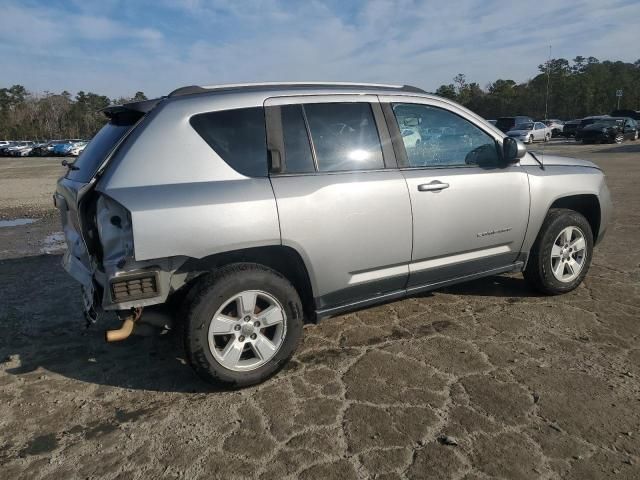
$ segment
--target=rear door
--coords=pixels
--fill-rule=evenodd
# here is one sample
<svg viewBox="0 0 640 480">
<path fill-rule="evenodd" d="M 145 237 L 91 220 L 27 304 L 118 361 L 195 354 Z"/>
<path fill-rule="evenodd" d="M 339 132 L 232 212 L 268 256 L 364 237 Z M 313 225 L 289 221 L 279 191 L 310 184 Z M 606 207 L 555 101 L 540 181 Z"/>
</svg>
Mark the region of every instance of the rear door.
<svg viewBox="0 0 640 480">
<path fill-rule="evenodd" d="M 396 139 L 395 145 L 399 164 L 406 179 L 413 210 L 413 252 L 410 267 L 409 289 L 432 285 L 467 276 L 501 269 L 513 264 L 518 257 L 527 227 L 529 212 L 529 188 L 527 175 L 517 163 L 500 169 L 498 153 L 499 139 L 480 122 L 468 117 L 465 111 L 438 100 L 389 96 L 380 98 L 394 139 L 403 138 L 393 132 L 408 126 L 428 133 L 426 141 L 414 147 Z"/>
<path fill-rule="evenodd" d="M 318 309 L 322 311 L 401 291 L 405 288 L 408 275 L 408 263 L 411 257 L 412 227 L 410 202 L 405 180 L 397 168 L 384 118 L 376 96 L 331 95 L 327 96 L 284 97 L 268 99 L 265 103 L 268 128 L 268 140 L 271 157 L 271 179 L 277 203 L 283 244 L 292 247 L 301 254 L 309 271 Z"/>
</svg>

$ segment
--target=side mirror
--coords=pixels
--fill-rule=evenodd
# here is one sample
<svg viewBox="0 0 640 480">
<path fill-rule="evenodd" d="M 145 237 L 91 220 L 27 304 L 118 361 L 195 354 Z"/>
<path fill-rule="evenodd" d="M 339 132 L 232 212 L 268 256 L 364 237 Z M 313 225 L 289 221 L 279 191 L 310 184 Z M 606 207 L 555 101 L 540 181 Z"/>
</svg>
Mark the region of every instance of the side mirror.
<svg viewBox="0 0 640 480">
<path fill-rule="evenodd" d="M 505 164 L 509 164 L 517 162 L 521 158 L 526 154 L 526 146 L 521 142 L 511 137 L 506 137 L 503 141 L 503 159 Z"/>
</svg>

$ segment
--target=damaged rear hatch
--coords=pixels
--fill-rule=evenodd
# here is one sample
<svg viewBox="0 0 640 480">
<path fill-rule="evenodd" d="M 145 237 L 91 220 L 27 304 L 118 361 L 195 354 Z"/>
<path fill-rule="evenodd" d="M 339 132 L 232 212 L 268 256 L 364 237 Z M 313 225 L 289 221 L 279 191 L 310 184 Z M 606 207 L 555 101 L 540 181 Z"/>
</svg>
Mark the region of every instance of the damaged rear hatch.
<svg viewBox="0 0 640 480">
<path fill-rule="evenodd" d="M 82 285 L 85 311 L 95 320 L 96 283 L 93 278 L 99 268 L 97 240 L 95 232 L 95 202 L 84 201 L 91 198 L 91 193 L 97 180 L 107 167 L 110 159 L 144 117 L 161 99 L 157 99 L 118 106 L 109 107 L 103 111 L 109 119 L 108 123 L 96 134 L 84 150 L 73 163 L 63 162 L 68 168 L 67 173 L 58 180 L 54 203 L 61 213 L 61 220 L 67 247 L 62 263 L 65 270 Z"/>
</svg>

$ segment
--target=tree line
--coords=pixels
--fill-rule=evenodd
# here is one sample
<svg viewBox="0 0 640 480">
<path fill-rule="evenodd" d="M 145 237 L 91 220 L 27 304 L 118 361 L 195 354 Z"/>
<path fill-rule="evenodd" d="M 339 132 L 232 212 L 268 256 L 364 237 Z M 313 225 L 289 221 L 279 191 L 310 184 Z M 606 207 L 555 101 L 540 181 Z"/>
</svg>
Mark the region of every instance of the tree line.
<svg viewBox="0 0 640 480">
<path fill-rule="evenodd" d="M 617 91 L 622 89 L 622 96 L 619 103 L 620 109 L 640 110 L 640 59 L 633 63 L 627 63 L 619 61 L 600 61 L 596 58 L 578 56 L 570 61 L 564 58 L 552 59 L 538 66 L 539 74 L 526 82 L 519 84 L 510 79 L 498 79 L 482 88 L 475 82 L 468 82 L 465 75 L 461 73 L 455 76 L 452 83 L 440 86 L 434 93 L 454 100 L 486 118 L 497 118 L 502 116 L 527 115 L 537 119 L 542 119 L 547 111 L 547 117 L 567 120 L 591 115 L 608 114 L 618 107 Z"/>
<path fill-rule="evenodd" d="M 72 138 L 89 139 L 105 124 L 106 117 L 99 111 L 107 106 L 148 99 L 143 92 L 138 92 L 131 98 L 122 97 L 115 99 L 111 99 L 106 96 L 90 92 L 79 91 L 74 98 L 67 90 L 60 93 L 45 92 L 41 94 L 35 94 L 28 91 L 21 85 L 15 85 L 8 88 L 0 88 L 0 140 L 8 139 L 15 140 L 42 140 Z"/>
<path fill-rule="evenodd" d="M 538 66 L 539 74 L 522 84 L 510 79 L 498 79 L 482 88 L 477 82 L 469 82 L 463 73 L 456 75 L 452 83 L 440 86 L 434 93 L 455 100 L 486 118 L 494 118 L 513 115 L 528 115 L 535 118 L 543 118 L 546 110 L 548 118 L 573 119 L 589 115 L 609 113 L 617 107 L 616 90 L 622 90 L 623 95 L 620 99 L 620 108 L 635 110 L 640 110 L 640 60 L 630 63 L 618 61 L 600 61 L 596 58 L 579 56 L 570 61 L 564 58 L 552 59 Z M 80 91 L 73 97 L 69 92 L 36 94 L 28 91 L 21 84 L 6 88 L 0 88 L 0 139 L 28 139 L 43 140 L 61 138 L 91 138 L 106 121 L 100 110 L 108 106 L 147 99 L 143 92 L 137 92 L 134 97 L 113 99 L 96 93 Z"/>
</svg>

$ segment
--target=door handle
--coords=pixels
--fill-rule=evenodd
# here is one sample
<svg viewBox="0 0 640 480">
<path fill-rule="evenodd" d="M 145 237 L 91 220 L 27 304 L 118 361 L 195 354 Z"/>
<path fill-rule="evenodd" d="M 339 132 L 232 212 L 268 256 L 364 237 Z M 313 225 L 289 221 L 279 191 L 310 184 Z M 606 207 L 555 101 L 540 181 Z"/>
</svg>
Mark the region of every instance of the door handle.
<svg viewBox="0 0 640 480">
<path fill-rule="evenodd" d="M 418 191 L 424 192 L 425 191 L 440 191 L 444 189 L 449 188 L 449 183 L 444 183 L 436 180 L 426 184 L 422 184 L 418 185 Z"/>
</svg>

